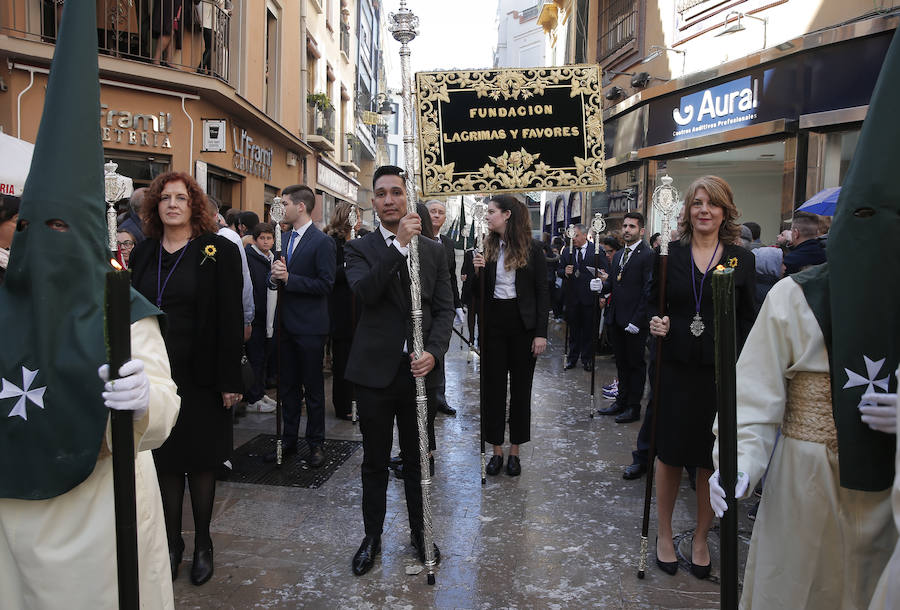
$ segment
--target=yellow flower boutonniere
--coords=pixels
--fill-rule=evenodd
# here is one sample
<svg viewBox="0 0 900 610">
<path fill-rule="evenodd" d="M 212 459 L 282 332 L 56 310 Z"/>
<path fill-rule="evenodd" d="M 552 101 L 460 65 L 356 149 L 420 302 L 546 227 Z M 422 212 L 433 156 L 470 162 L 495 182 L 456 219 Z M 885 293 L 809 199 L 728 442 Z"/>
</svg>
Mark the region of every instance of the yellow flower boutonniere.
<svg viewBox="0 0 900 610">
<path fill-rule="evenodd" d="M 731 268 L 736 268 L 738 264 L 738 259 L 735 257 L 731 257 L 733 258 L 729 259 L 728 264 Z"/>
<path fill-rule="evenodd" d="M 215 246 L 209 243 L 203 250 L 204 257 L 202 261 L 201 260 L 201 265 L 206 262 L 207 259 L 211 259 L 214 263 L 216 260 L 215 255 L 216 257 L 217 250 Z"/>
</svg>

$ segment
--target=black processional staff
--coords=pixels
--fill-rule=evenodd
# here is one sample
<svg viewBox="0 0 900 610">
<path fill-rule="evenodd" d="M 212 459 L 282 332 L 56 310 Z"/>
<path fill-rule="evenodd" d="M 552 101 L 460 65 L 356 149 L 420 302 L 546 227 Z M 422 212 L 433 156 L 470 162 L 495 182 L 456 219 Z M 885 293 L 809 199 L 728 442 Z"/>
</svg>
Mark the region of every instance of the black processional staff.
<svg viewBox="0 0 900 610">
<path fill-rule="evenodd" d="M 658 306 L 660 319 L 665 315 L 666 305 L 666 293 L 668 246 L 670 239 L 670 226 L 680 207 L 677 190 L 672 186 L 673 179 L 666 174 L 660 180 L 662 184 L 655 189 L 652 196 L 652 206 L 661 217 L 660 253 L 658 272 L 659 297 Z M 648 536 L 650 513 L 650 504 L 653 490 L 656 432 L 659 398 L 659 385 L 663 345 L 663 337 L 659 336 L 656 340 L 656 357 L 653 375 L 652 419 L 647 462 L 647 473 L 641 534 L 638 578 L 643 579 L 645 575 L 648 549 Z"/>
<path fill-rule="evenodd" d="M 715 315 L 716 377 L 718 411 L 719 473 L 720 483 L 724 489 L 727 509 L 720 521 L 720 609 L 731 610 L 738 608 L 738 538 L 737 505 L 734 493 L 737 480 L 736 368 L 736 327 L 734 270 L 719 264 L 711 277 Z"/>
<path fill-rule="evenodd" d="M 565 233 L 568 240 L 568 251 L 570 261 L 574 261 L 573 256 L 573 241 L 575 234 L 575 228 L 574 224 L 570 224 L 566 230 Z M 564 363 L 568 362 L 569 338 L 569 331 L 567 319 L 570 312 L 567 311 L 564 317 Z M 566 292 L 568 278 L 564 272 L 563 277 L 563 296 Z M 563 302 L 565 303 L 565 296 L 564 295 Z"/>
<path fill-rule="evenodd" d="M 276 333 L 276 356 L 277 360 L 276 373 L 276 466 L 280 467 L 283 459 L 282 398 L 280 391 L 280 376 L 282 360 L 281 355 L 281 345 L 283 322 L 283 314 L 280 310 L 283 292 L 283 282 L 277 282 L 276 315 L 277 320 Z M 277 196 L 272 199 L 269 212 L 271 219 L 275 225 L 274 237 L 275 241 L 275 249 L 274 260 L 279 260 L 282 256 L 282 248 L 281 223 L 285 215 L 285 208 L 281 197 Z"/>
<path fill-rule="evenodd" d="M 598 340 L 598 336 L 600 331 L 599 324 L 600 319 L 599 310 L 599 304 L 600 294 L 593 295 L 592 330 L 592 339 L 591 343 L 592 347 L 592 361 L 590 383 L 590 400 L 591 406 L 590 417 L 593 418 L 596 409 L 595 404 L 595 383 L 596 357 Z M 590 228 L 593 235 L 594 245 L 594 257 L 595 279 L 602 279 L 600 275 L 599 255 L 600 251 L 600 234 L 606 230 L 606 221 L 602 218 L 602 213 L 598 212 L 594 215 Z"/>
<path fill-rule="evenodd" d="M 484 304 L 486 299 L 485 290 L 485 269 L 477 269 L 479 286 L 478 300 L 479 364 L 479 443 L 481 484 L 486 485 L 486 465 L 484 420 L 485 412 L 484 385 L 484 359 L 485 349 L 484 332 L 485 326 L 484 315 L 485 309 Z M 479 255 L 484 256 L 484 235 L 486 231 L 485 219 L 487 211 L 487 204 L 480 200 L 473 207 L 473 213 L 475 248 Z"/>
<path fill-rule="evenodd" d="M 110 414 L 110 425 L 112 440 L 113 478 L 119 608 L 125 610 L 137 610 L 139 605 L 138 539 L 137 530 L 133 415 L 131 411 L 111 409 Z M 119 378 L 119 370 L 131 357 L 130 319 L 131 315 L 130 298 L 131 283 L 129 270 L 124 270 L 113 258 L 111 262 L 116 269 L 107 273 L 105 295 L 105 318 L 107 353 L 110 381 Z"/>
</svg>

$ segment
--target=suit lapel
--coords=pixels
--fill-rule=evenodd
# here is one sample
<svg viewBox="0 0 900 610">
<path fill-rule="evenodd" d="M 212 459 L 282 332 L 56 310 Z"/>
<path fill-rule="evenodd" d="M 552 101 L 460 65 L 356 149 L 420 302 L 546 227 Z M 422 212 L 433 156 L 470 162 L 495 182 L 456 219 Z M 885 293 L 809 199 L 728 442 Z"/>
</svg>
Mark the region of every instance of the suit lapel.
<svg viewBox="0 0 900 610">
<path fill-rule="evenodd" d="M 296 261 L 300 261 L 300 256 L 304 248 L 312 241 L 313 237 L 311 234 L 317 228 L 313 225 L 310 225 L 306 230 L 295 247 L 291 255 L 289 267 L 295 267 Z"/>
</svg>

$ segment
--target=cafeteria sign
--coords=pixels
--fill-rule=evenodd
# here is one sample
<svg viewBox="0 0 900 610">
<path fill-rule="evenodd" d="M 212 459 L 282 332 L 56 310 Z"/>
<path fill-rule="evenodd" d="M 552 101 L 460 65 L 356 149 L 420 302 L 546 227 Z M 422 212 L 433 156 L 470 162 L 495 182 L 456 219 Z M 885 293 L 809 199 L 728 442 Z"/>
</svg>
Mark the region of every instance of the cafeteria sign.
<svg viewBox="0 0 900 610">
<path fill-rule="evenodd" d="M 477 193 L 515 192 L 541 190 L 605 190 L 600 70 L 595 64 L 553 67 L 417 73 L 417 106 L 424 197 Z"/>
</svg>

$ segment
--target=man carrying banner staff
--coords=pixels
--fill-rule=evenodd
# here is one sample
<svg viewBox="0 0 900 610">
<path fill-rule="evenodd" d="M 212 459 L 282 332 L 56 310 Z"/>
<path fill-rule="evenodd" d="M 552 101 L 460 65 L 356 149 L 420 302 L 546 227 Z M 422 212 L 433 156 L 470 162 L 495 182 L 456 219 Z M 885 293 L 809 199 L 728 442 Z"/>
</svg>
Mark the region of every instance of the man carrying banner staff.
<svg viewBox="0 0 900 610">
<path fill-rule="evenodd" d="M 370 571 L 381 548 L 381 536 L 385 518 L 388 469 L 395 417 L 397 422 L 401 453 L 409 464 L 420 464 L 420 457 L 416 413 L 415 377 L 426 377 L 426 387 L 434 388 L 439 379 L 435 368 L 446 352 L 455 315 L 445 249 L 433 240 L 419 239 L 422 322 L 424 350 L 420 358 L 414 359 L 410 297 L 410 274 L 407 267 L 408 248 L 412 238 L 421 233 L 421 220 L 416 213 L 407 213 L 407 197 L 404 171 L 397 166 L 382 166 L 375 171 L 373 183 L 374 194 L 373 205 L 381 222 L 379 229 L 345 245 L 345 259 L 347 280 L 357 299 L 360 314 L 345 375 L 356 387 L 360 428 L 363 436 L 364 457 L 361 469 L 363 491 L 362 508 L 366 535 L 352 561 L 353 572 L 358 576 Z M 411 467 L 403 477 L 412 544 L 422 562 L 425 557 L 423 525 L 421 471 Z M 434 545 L 434 557 L 439 562 L 440 552 Z"/>
<path fill-rule="evenodd" d="M 599 266 L 601 270 L 608 273 L 608 262 L 605 257 L 598 257 L 595 264 L 594 253 L 587 242 L 587 231 L 584 225 L 574 225 L 574 233 L 571 252 L 567 246 L 560 255 L 556 274 L 563 279 L 565 314 L 569 331 L 569 349 L 565 369 L 573 369 L 580 359 L 586 372 L 593 368 L 593 358 L 591 352 L 593 345 L 591 334 L 594 328 L 593 307 L 594 297 L 589 285 L 594 276 L 594 264 Z"/>
<path fill-rule="evenodd" d="M 897 539 L 889 495 L 895 474 L 897 381 L 893 375 L 900 359 L 900 292 L 894 278 L 900 265 L 900 251 L 891 244 L 900 232 L 900 200 L 893 177 L 900 126 L 895 110 L 900 101 L 900 37 L 895 34 L 883 65 L 840 196 L 828 242 L 828 262 L 800 272 L 777 283 L 767 295 L 737 364 L 737 440 L 738 474 L 734 498 L 748 497 L 769 464 L 765 487 L 754 528 L 743 583 L 743 608 L 867 608 Z M 720 516 L 727 507 L 717 471 L 710 479 L 710 503 Z M 783 433 L 772 455 L 778 427 Z"/>
</svg>

